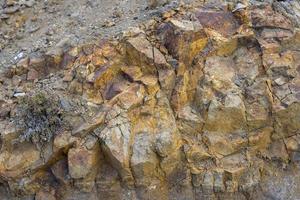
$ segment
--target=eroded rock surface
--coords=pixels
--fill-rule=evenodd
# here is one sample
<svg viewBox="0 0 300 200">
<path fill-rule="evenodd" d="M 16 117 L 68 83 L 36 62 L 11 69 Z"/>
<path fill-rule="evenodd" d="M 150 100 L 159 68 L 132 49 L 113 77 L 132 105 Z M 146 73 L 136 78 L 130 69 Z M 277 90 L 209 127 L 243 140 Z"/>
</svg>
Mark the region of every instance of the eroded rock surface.
<svg viewBox="0 0 300 200">
<path fill-rule="evenodd" d="M 58 48 L 41 56 L 22 59 L 16 66 L 10 68 L 0 75 L 0 126 L 1 140 L 0 163 L 0 199 L 47 199 L 51 200 L 98 199 L 174 199 L 299 199 L 300 123 L 300 52 L 299 11 L 295 2 L 252 2 L 246 3 L 213 4 L 209 2 L 199 7 L 182 6 L 163 14 L 161 18 L 149 21 L 124 33 L 120 39 L 106 39 L 99 42 L 73 47 L 66 51 Z M 55 114 L 63 121 L 46 140 L 32 140 L 39 137 L 31 137 L 25 141 L 21 139 L 31 126 L 38 129 L 39 125 L 17 126 L 17 112 L 24 100 L 42 92 L 50 101 L 58 102 L 60 111 Z M 46 109 L 41 109 L 38 98 L 32 113 L 44 120 L 50 120 Z M 39 134 L 45 127 L 35 132 L 30 130 L 32 134 Z"/>
</svg>

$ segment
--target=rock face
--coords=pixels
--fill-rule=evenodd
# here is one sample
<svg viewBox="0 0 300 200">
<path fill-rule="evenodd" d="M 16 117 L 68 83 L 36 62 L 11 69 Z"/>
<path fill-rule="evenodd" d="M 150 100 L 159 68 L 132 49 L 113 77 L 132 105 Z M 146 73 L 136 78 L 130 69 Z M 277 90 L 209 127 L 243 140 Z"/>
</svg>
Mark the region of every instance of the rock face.
<svg viewBox="0 0 300 200">
<path fill-rule="evenodd" d="M 1 135 L 0 168 L 0 199 L 47 199 L 51 200 L 98 199 L 249 199 L 299 199 L 300 126 L 300 68 L 299 11 L 294 10 L 295 16 L 286 12 L 287 2 L 261 3 L 251 1 L 249 5 L 231 3 L 218 5 L 207 3 L 198 8 L 181 7 L 154 21 L 147 22 L 140 28 L 131 29 L 120 38 L 74 47 L 65 52 L 59 50 L 48 53 L 41 57 L 27 58 L 0 76 L 0 131 Z M 28 130 L 37 135 L 45 128 L 30 124 L 30 119 L 25 120 L 31 126 L 20 126 L 16 123 L 18 108 L 24 103 L 23 98 L 29 98 L 42 91 L 48 100 L 58 102 L 60 112 L 56 113 L 62 121 L 46 141 L 20 140 Z M 51 120 L 41 108 L 38 102 L 32 112 L 40 120 Z M 33 132 L 25 127 L 34 127 L 41 131 Z"/>
</svg>

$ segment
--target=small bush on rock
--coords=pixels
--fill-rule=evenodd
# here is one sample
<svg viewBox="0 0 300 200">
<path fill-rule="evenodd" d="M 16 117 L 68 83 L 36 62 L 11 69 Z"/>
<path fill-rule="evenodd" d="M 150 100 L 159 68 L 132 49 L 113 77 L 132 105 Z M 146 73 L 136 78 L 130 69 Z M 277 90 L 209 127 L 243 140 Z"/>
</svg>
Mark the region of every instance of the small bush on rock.
<svg viewBox="0 0 300 200">
<path fill-rule="evenodd" d="M 50 95 L 45 92 L 41 92 L 34 94 L 25 96 L 19 99 L 18 103 L 17 112 L 14 120 L 18 128 L 21 128 L 22 132 L 19 139 L 20 142 L 29 141 L 40 146 L 50 141 L 53 137 L 56 132 L 61 128 L 63 123 L 62 116 L 62 110 L 58 100 L 52 95 Z"/>
</svg>

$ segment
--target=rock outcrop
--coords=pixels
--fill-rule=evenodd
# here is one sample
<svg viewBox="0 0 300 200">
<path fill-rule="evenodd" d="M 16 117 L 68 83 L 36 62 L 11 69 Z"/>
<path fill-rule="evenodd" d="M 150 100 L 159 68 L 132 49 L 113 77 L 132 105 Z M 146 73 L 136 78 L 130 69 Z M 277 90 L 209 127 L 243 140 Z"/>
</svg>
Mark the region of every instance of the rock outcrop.
<svg viewBox="0 0 300 200">
<path fill-rule="evenodd" d="M 197 9 L 183 6 L 164 14 L 161 18 L 149 21 L 124 33 L 120 38 L 74 47 L 64 52 L 60 49 L 54 49 L 42 56 L 25 58 L 2 74 L 0 80 L 0 131 L 1 135 L 0 168 L 0 199 L 70 200 L 75 199 L 227 199 L 300 199 L 299 163 L 300 159 L 300 61 L 299 2 L 287 1 L 261 3 L 252 1 L 248 4 L 205 4 Z M 34 98 L 36 94 L 44 94 L 48 102 L 32 104 L 31 115 L 22 115 L 26 122 L 25 126 L 18 126 L 21 122 L 18 113 L 26 99 Z M 58 105 L 60 111 L 55 113 L 61 122 L 55 129 L 51 128 L 51 101 Z M 25 133 L 40 134 L 47 128 L 52 131 L 45 141 L 40 135 L 22 140 Z M 40 120 L 50 122 L 37 124 L 28 117 L 33 115 Z M 49 106 L 41 108 L 41 104 Z"/>
</svg>

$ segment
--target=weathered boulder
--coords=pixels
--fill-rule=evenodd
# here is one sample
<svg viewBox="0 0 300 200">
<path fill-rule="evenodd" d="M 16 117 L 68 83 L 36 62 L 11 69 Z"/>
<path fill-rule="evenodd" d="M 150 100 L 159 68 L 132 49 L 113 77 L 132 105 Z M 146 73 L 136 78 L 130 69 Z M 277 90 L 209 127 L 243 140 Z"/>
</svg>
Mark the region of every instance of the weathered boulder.
<svg viewBox="0 0 300 200">
<path fill-rule="evenodd" d="M 300 129 L 299 125 L 300 115 L 299 117 L 300 111 L 300 107 L 299 103 L 293 103 L 286 109 L 279 111 L 275 113 L 275 134 L 272 136 L 277 139 L 295 135 L 298 134 Z"/>
<path fill-rule="evenodd" d="M 88 192 L 89 192 L 94 188 L 96 176 L 99 170 L 99 162 L 100 158 L 99 154 L 101 154 L 99 142 L 98 142 L 97 138 L 93 137 L 87 137 L 82 147 L 78 147 L 69 149 L 68 154 L 68 171 L 71 178 L 75 179 L 74 185 L 81 191 Z"/>
<path fill-rule="evenodd" d="M 168 64 L 163 54 L 155 47 L 150 43 L 144 35 L 141 34 L 133 38 L 128 39 L 126 42 L 126 51 L 129 57 L 130 62 L 133 62 L 133 64 L 138 64 L 141 68 L 144 64 L 149 65 L 153 67 L 153 69 L 149 68 L 145 68 L 145 66 L 141 69 L 146 70 L 150 72 L 154 72 L 156 67 L 168 67 Z"/>
<path fill-rule="evenodd" d="M 162 43 L 167 49 L 170 54 L 181 63 L 189 66 L 197 54 L 201 52 L 205 47 L 208 42 L 208 39 L 203 28 L 199 22 L 195 21 L 181 20 L 172 19 L 166 23 L 161 25 L 158 30 L 158 34 L 161 39 Z"/>
<path fill-rule="evenodd" d="M 130 151 L 133 140 L 133 135 L 127 118 L 126 120 L 126 114 L 115 115 L 110 122 L 110 125 L 102 130 L 99 136 L 102 143 L 102 148 L 103 152 L 108 159 L 111 164 L 119 173 L 123 180 L 129 184 L 133 184 L 133 178 L 132 173 L 130 169 Z M 120 109 L 119 112 L 123 112 Z"/>
<path fill-rule="evenodd" d="M 283 29 L 290 30 L 293 28 L 292 24 L 288 18 L 277 12 L 272 9 L 271 5 L 267 4 L 259 6 L 253 6 L 251 10 L 251 18 L 253 26 L 256 28 L 270 27 Z"/>
<path fill-rule="evenodd" d="M 136 183 L 135 182 L 136 186 L 149 186 L 153 180 L 152 180 L 154 175 L 155 176 L 158 164 L 158 159 L 154 151 L 153 144 L 153 139 L 149 133 L 141 133 L 137 135 L 136 134 L 134 141 L 134 143 L 132 147 L 132 155 L 130 163 Z"/>
<path fill-rule="evenodd" d="M 85 178 L 96 165 L 97 155 L 98 152 L 90 152 L 87 150 L 78 148 L 71 148 L 68 152 L 68 164 L 70 176 L 75 179 Z"/>
<path fill-rule="evenodd" d="M 196 16 L 199 21 L 203 27 L 212 29 L 218 32 L 224 36 L 227 37 L 234 34 L 237 29 L 238 29 L 239 25 L 239 20 L 229 11 L 225 9 L 218 11 L 219 10 L 202 9 L 198 9 L 200 10 L 196 11 Z"/>
<path fill-rule="evenodd" d="M 246 129 L 246 124 L 245 107 L 239 95 L 231 94 L 226 97 L 224 105 L 223 105 L 219 102 L 215 100 L 211 101 L 210 105 L 209 106 L 207 116 L 207 120 L 204 126 L 204 130 L 210 131 L 213 132 L 230 133 L 231 132 L 242 131 Z"/>
</svg>

